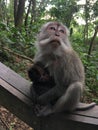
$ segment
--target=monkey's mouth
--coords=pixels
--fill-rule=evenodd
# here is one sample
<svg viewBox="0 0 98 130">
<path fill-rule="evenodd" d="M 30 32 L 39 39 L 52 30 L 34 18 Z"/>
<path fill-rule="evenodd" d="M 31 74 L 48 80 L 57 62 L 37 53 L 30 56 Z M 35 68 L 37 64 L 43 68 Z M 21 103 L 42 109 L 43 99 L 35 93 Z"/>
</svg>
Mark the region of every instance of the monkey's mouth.
<svg viewBox="0 0 98 130">
<path fill-rule="evenodd" d="M 52 42 L 51 40 L 51 44 L 53 47 L 57 47 L 60 46 L 60 42 L 57 40 L 53 40 Z"/>
</svg>

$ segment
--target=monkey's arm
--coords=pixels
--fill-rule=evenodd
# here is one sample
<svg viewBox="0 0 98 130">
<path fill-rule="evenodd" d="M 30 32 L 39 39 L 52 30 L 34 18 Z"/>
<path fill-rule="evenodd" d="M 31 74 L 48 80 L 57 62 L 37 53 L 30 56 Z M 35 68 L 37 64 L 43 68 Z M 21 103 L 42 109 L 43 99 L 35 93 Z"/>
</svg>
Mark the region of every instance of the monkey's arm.
<svg viewBox="0 0 98 130">
<path fill-rule="evenodd" d="M 39 43 L 39 44 L 44 46 L 45 45 L 46 45 L 50 42 L 56 39 L 55 38 L 53 35 L 48 38 L 42 39 L 41 39 Z"/>
<path fill-rule="evenodd" d="M 42 40 L 41 39 L 40 44 L 43 45 L 47 44 L 50 40 L 50 38 Z"/>
<path fill-rule="evenodd" d="M 60 88 L 56 86 L 50 89 L 50 90 L 38 97 L 37 102 L 41 104 L 45 105 L 49 103 L 54 100 L 58 99 L 62 94 L 62 90 L 60 89 L 58 89 Z"/>
</svg>

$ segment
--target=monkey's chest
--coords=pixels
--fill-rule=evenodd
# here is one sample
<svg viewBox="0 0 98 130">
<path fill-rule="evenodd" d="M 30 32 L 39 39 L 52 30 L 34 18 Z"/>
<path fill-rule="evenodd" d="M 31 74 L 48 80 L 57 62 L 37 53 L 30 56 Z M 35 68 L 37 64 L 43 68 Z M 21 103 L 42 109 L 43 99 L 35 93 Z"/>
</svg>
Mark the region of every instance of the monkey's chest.
<svg viewBox="0 0 98 130">
<path fill-rule="evenodd" d="M 56 83 L 57 84 L 59 85 L 60 84 L 64 83 L 64 79 L 65 75 L 64 73 L 65 71 L 63 66 L 60 61 L 54 61 L 52 65 L 51 63 L 50 67 L 49 65 L 48 68 L 50 76 L 52 76 Z"/>
</svg>

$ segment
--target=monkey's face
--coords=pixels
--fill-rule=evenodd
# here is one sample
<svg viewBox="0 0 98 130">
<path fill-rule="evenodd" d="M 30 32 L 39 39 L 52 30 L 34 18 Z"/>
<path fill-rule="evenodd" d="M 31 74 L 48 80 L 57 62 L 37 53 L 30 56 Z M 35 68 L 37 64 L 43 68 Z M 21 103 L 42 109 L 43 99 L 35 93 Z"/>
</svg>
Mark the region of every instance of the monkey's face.
<svg viewBox="0 0 98 130">
<path fill-rule="evenodd" d="M 50 51 L 50 49 L 53 50 L 57 50 L 60 46 L 64 47 L 64 44 L 66 44 L 68 40 L 68 30 L 65 26 L 60 23 L 56 22 L 50 22 L 46 24 L 42 27 L 42 28 L 38 36 L 38 46 L 45 49 L 46 48 L 47 50 L 47 47 Z"/>
<path fill-rule="evenodd" d="M 47 26 L 46 30 L 48 34 L 48 35 L 50 38 L 49 44 L 55 48 L 56 48 L 61 45 L 61 40 L 64 40 L 66 35 L 66 29 L 58 23 L 54 22 L 56 23 L 52 23 Z"/>
</svg>

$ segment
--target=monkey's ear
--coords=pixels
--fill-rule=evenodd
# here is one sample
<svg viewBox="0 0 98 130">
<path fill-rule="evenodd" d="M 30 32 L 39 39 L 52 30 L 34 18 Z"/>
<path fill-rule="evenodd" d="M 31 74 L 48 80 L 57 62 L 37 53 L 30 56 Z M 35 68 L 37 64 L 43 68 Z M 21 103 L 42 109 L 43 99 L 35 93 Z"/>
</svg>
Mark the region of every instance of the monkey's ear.
<svg viewBox="0 0 98 130">
<path fill-rule="evenodd" d="M 65 26 L 67 36 L 70 36 L 70 30 Z"/>
<path fill-rule="evenodd" d="M 40 30 L 38 30 L 38 34 L 39 34 L 43 31 Z"/>
<path fill-rule="evenodd" d="M 37 41 L 38 42 L 41 34 L 41 30 L 40 32 L 39 30 L 36 36 Z M 37 44 L 38 44 L 39 43 L 37 43 Z M 36 45 L 36 44 L 35 43 L 35 45 Z"/>
<path fill-rule="evenodd" d="M 41 36 L 41 31 L 39 31 L 36 37 L 36 38 L 38 42 Z"/>
</svg>

